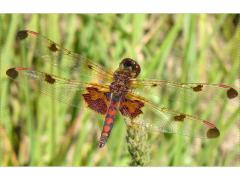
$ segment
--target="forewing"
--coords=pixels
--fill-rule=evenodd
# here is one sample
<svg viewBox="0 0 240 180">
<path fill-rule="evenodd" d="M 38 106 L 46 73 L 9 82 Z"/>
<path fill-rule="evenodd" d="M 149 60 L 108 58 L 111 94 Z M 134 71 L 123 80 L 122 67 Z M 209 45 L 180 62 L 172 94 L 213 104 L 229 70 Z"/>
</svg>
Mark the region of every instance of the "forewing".
<svg viewBox="0 0 240 180">
<path fill-rule="evenodd" d="M 223 84 L 194 83 L 180 83 L 167 81 L 155 80 L 140 80 L 132 79 L 131 82 L 132 92 L 138 95 L 144 95 L 146 94 L 149 99 L 156 104 L 172 109 L 189 114 L 194 114 L 194 115 L 202 118 L 207 116 L 211 117 L 211 121 L 217 121 L 218 116 L 215 115 L 225 113 L 221 110 L 225 105 L 229 115 L 233 113 L 237 109 L 239 109 L 239 89 Z"/>
<path fill-rule="evenodd" d="M 99 82 L 104 83 L 108 83 L 112 81 L 112 72 L 106 70 L 101 66 L 91 61 L 82 55 L 73 52 L 60 46 L 60 45 L 45 37 L 36 32 L 27 30 L 23 30 L 18 32 L 16 37 L 18 45 L 24 49 L 31 52 L 29 58 L 33 60 L 32 63 L 34 65 L 41 71 L 46 71 L 41 67 L 50 67 L 51 73 L 57 74 L 70 79 L 78 79 L 86 82 L 90 80 L 97 83 Z"/>
</svg>

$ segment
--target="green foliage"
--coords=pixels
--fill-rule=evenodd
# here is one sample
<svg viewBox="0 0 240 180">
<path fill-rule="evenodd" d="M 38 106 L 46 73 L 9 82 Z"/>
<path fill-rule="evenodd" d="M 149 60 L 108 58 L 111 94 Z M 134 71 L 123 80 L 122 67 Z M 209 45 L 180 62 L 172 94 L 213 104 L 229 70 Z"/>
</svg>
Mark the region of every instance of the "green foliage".
<svg viewBox="0 0 240 180">
<path fill-rule="evenodd" d="M 102 120 L 92 112 L 82 108 L 77 109 L 57 101 L 54 95 L 50 98 L 32 91 L 27 82 L 23 82 L 17 86 L 8 79 L 5 74 L 6 70 L 11 67 L 31 67 L 33 62 L 31 56 L 35 47 L 24 50 L 17 46 L 15 42 L 15 35 L 18 30 L 27 29 L 38 32 L 58 43 L 62 44 L 65 48 L 81 54 L 108 68 L 115 69 L 123 57 L 130 57 L 137 60 L 142 68 L 142 78 L 153 78 L 185 82 L 202 82 L 217 83 L 222 82 L 239 87 L 239 51 L 240 33 L 238 15 L 232 15 L 180 14 L 176 15 L 158 14 L 123 14 L 119 15 L 107 14 L 75 15 L 71 14 L 61 15 L 56 14 L 32 15 L 12 14 L 14 15 L 0 15 L 0 150 L 0 166 L 44 166 L 48 165 L 63 166 L 118 166 L 139 165 L 166 166 L 239 166 L 239 108 L 235 110 L 228 109 L 226 104 L 212 104 L 207 102 L 201 106 L 209 106 L 208 111 L 202 114 L 203 118 L 210 118 L 214 116 L 222 135 L 219 139 L 206 142 L 194 139 L 187 140 L 183 137 L 178 135 L 166 135 L 153 133 L 146 141 L 146 135 L 142 135 L 141 129 L 127 129 L 122 117 L 118 118 L 106 147 L 98 150 L 98 140 L 102 126 Z M 197 102 L 192 106 L 186 106 L 186 101 L 169 101 L 163 96 L 160 101 L 166 102 L 171 109 L 179 108 L 191 112 L 199 108 Z M 49 65 L 42 65 L 47 69 Z"/>
</svg>

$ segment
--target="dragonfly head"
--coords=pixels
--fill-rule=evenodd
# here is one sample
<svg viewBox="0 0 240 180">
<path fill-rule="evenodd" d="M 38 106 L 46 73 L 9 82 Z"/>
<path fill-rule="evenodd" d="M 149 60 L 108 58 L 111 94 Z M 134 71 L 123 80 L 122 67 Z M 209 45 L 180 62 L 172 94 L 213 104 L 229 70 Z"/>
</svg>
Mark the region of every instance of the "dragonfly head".
<svg viewBox="0 0 240 180">
<path fill-rule="evenodd" d="M 141 71 L 140 65 L 137 62 L 130 58 L 124 58 L 121 62 L 119 66 L 119 70 L 123 70 L 129 72 L 130 72 L 132 78 L 136 78 L 139 74 Z"/>
</svg>

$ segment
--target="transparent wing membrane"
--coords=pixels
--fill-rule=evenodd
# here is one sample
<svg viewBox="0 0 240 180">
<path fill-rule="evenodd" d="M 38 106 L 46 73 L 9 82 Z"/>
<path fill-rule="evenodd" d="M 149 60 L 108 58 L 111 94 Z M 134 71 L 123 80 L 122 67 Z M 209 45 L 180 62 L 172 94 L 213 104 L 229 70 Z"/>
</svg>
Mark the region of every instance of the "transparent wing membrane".
<svg viewBox="0 0 240 180">
<path fill-rule="evenodd" d="M 154 132 L 171 133 L 178 134 L 190 137 L 209 139 L 216 138 L 220 136 L 220 131 L 213 122 L 212 119 L 202 119 L 198 117 L 203 117 L 203 114 L 200 113 L 199 116 L 191 115 L 182 111 L 178 111 L 172 110 L 163 105 L 156 104 L 147 99 L 135 94 L 132 92 L 128 94 L 130 99 L 139 101 L 145 104 L 139 109 L 143 112 L 135 118 L 131 118 L 128 108 L 125 112 L 126 116 L 125 119 L 128 125 L 137 124 L 146 127 L 150 132 Z M 238 111 L 240 112 L 239 105 L 233 105 L 232 110 L 233 112 Z"/>
<path fill-rule="evenodd" d="M 62 47 L 56 43 L 49 39 L 43 36 L 36 32 L 25 30 L 17 32 L 17 41 L 20 45 L 25 47 L 27 49 L 32 49 L 34 53 L 33 54 L 33 64 L 36 63 L 37 67 L 41 67 L 44 69 L 37 69 L 41 71 L 45 71 L 46 66 L 51 67 L 47 70 L 50 70 L 55 73 L 56 73 L 62 77 L 65 77 L 71 79 L 79 79 L 85 81 L 91 80 L 96 82 L 107 83 L 112 82 L 112 72 L 106 70 L 101 66 L 93 62 L 81 55 L 70 51 Z M 36 47 L 32 46 L 36 43 Z M 43 66 L 39 66 L 40 63 Z"/>
<path fill-rule="evenodd" d="M 131 85 L 133 88 L 132 92 L 135 94 L 140 95 L 152 92 L 148 97 L 148 98 L 156 104 L 176 110 L 180 112 L 184 112 L 188 114 L 193 114 L 199 117 L 203 117 L 203 114 L 212 114 L 213 117 L 219 111 L 221 107 L 226 105 L 229 107 L 230 115 L 233 110 L 239 107 L 239 92 L 234 88 L 230 86 L 223 84 L 194 83 L 180 83 L 167 81 L 155 80 L 138 80 L 134 79 L 131 81 Z M 212 120 L 217 120 L 213 118 Z"/>
<path fill-rule="evenodd" d="M 28 84 L 32 87 L 34 91 L 39 92 L 45 94 L 49 96 L 54 96 L 58 101 L 77 107 L 79 106 L 79 102 L 80 101 L 83 100 L 83 94 L 87 92 L 87 88 L 95 88 L 102 92 L 108 92 L 109 90 L 110 89 L 106 86 L 93 83 L 86 83 L 84 82 L 65 79 L 57 76 L 42 72 L 33 70 L 32 68 L 12 68 L 7 71 L 7 75 L 12 79 L 18 82 L 18 83 L 22 83 L 27 80 Z M 78 100 L 79 100 L 79 101 L 74 100 L 74 98 Z"/>
</svg>

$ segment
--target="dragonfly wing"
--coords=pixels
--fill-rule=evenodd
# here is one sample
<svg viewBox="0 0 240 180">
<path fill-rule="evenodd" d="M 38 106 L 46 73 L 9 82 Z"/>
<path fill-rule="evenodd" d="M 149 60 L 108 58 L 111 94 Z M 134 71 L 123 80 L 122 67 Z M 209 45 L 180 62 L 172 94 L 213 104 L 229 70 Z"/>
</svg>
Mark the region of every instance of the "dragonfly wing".
<svg viewBox="0 0 240 180">
<path fill-rule="evenodd" d="M 191 137 L 200 138 L 208 138 L 206 139 L 216 138 L 220 136 L 220 132 L 216 125 L 208 120 L 204 120 L 194 116 L 187 114 L 171 110 L 167 108 L 159 106 L 142 97 L 137 95 L 133 93 L 128 93 L 127 98 L 133 101 L 141 103 L 141 107 L 137 108 L 139 112 L 138 116 L 134 117 L 133 118 L 128 107 L 124 107 L 125 111 L 122 113 L 125 117 L 126 123 L 131 126 L 135 124 L 140 125 L 150 130 L 150 131 L 166 133 L 171 133 L 178 134 Z"/>
<path fill-rule="evenodd" d="M 220 84 L 199 83 L 180 83 L 162 80 L 151 80 L 153 79 L 147 80 L 142 80 L 132 79 L 130 83 L 132 88 L 135 89 L 149 90 L 149 89 L 158 91 L 167 95 L 167 91 L 170 97 L 171 92 L 172 93 L 179 93 L 184 94 L 184 93 L 192 98 L 195 96 L 205 100 L 208 97 L 213 97 L 213 95 L 221 95 L 222 97 L 223 98 L 231 100 L 232 99 L 237 99 L 239 93 L 237 90 L 230 86 L 225 84 L 219 83 Z"/>
<path fill-rule="evenodd" d="M 52 96 L 61 102 L 77 107 L 79 107 L 81 101 L 85 101 L 86 105 L 91 109 L 101 114 L 105 114 L 108 104 L 108 98 L 109 90 L 108 86 L 92 83 L 87 83 L 79 81 L 70 80 L 66 79 L 50 74 L 34 70 L 31 68 L 9 68 L 6 73 L 10 78 L 16 81 L 20 84 L 24 84 L 26 81 L 30 85 L 33 90 L 47 95 Z"/>
<path fill-rule="evenodd" d="M 52 73 L 57 73 L 63 77 L 63 76 L 70 79 L 79 79 L 86 82 L 90 79 L 97 83 L 98 82 L 104 83 L 111 82 L 113 77 L 112 72 L 106 70 L 101 66 L 95 63 L 88 59 L 84 56 L 70 51 L 62 47 L 58 44 L 54 42 L 46 37 L 36 32 L 27 30 L 22 30 L 17 33 L 17 43 L 24 49 L 30 49 L 32 53 L 32 57 L 28 57 L 33 60 L 32 64 L 35 64 L 37 68 L 41 67 L 43 69 L 37 69 L 41 71 L 47 71 L 43 68 L 49 68 L 48 65 L 50 65 Z"/>
<path fill-rule="evenodd" d="M 222 118 L 228 119 L 230 115 L 234 113 L 239 107 L 239 91 L 230 86 L 223 84 L 192 83 L 179 83 L 167 81 L 155 80 L 140 80 L 132 79 L 131 84 L 134 93 L 140 95 L 147 94 L 149 99 L 156 104 L 161 104 L 161 106 L 167 107 L 170 109 L 175 109 L 180 112 L 184 112 L 189 114 L 193 114 L 199 117 L 207 116 L 211 117 L 211 121 L 217 121 L 221 113 L 225 116 Z M 229 112 L 225 113 L 221 109 L 225 109 Z M 222 108 L 225 106 L 227 108 Z"/>
</svg>

